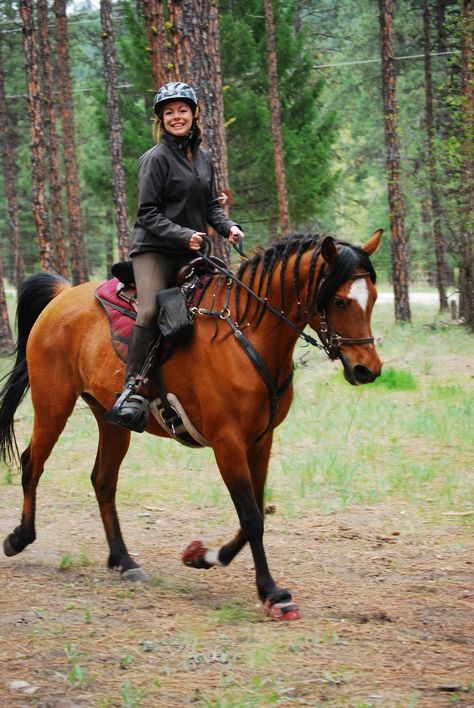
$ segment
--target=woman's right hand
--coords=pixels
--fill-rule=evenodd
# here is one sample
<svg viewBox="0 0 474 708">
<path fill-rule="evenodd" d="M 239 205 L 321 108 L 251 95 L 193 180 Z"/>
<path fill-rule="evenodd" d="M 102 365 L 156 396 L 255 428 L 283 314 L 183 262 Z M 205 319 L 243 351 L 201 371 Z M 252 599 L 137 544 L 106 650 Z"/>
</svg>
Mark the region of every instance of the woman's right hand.
<svg viewBox="0 0 474 708">
<path fill-rule="evenodd" d="M 200 249 L 202 244 L 202 237 L 206 235 L 205 233 L 201 232 L 196 232 L 192 234 L 189 244 L 189 248 L 192 250 L 196 250 L 196 251 Z"/>
</svg>

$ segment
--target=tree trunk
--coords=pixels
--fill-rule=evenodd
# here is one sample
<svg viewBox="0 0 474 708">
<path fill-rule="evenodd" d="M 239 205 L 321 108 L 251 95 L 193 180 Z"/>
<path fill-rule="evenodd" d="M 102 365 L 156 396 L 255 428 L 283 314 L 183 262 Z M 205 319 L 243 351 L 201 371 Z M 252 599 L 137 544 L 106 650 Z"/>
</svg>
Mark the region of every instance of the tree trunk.
<svg viewBox="0 0 474 708">
<path fill-rule="evenodd" d="M 5 292 L 3 282 L 3 261 L 0 256 L 0 356 L 9 356 L 14 350 L 14 346 L 11 329 L 9 321 Z"/>
<path fill-rule="evenodd" d="M 409 322 L 411 319 L 408 292 L 408 277 L 407 248 L 404 219 L 404 209 L 400 181 L 400 160 L 397 130 L 397 116 L 396 87 L 393 52 L 393 28 L 392 23 L 393 13 L 392 0 L 379 0 L 381 37 L 381 52 L 382 86 L 384 117 L 384 130 L 386 150 L 386 167 L 388 182 L 388 195 L 391 229 L 391 248 L 395 309 L 395 317 L 397 322 Z"/>
<path fill-rule="evenodd" d="M 195 87 L 198 97 L 204 134 L 204 145 L 210 151 L 214 168 L 217 191 L 221 195 L 229 195 L 226 134 L 225 129 L 223 93 L 220 57 L 220 46 L 218 0 L 202 0 L 196 3 L 189 0 L 169 0 L 170 21 L 172 22 L 175 72 L 177 80 L 187 81 Z M 229 251 L 227 243 L 219 237 L 214 240 L 214 249 L 217 255 L 229 262 Z"/>
<path fill-rule="evenodd" d="M 45 128 L 47 149 L 49 161 L 49 169 L 48 173 L 52 219 L 53 223 L 52 228 L 54 236 L 54 258 L 55 270 L 66 279 L 68 272 L 64 228 L 64 222 L 61 197 L 61 184 L 58 139 L 56 128 L 56 108 L 53 93 L 53 71 L 51 63 L 51 55 L 49 33 L 47 0 L 37 0 L 40 53 L 42 72 L 42 89 L 43 120 Z"/>
<path fill-rule="evenodd" d="M 103 51 L 107 114 L 109 131 L 109 143 L 111 158 L 112 182 L 113 199 L 114 203 L 118 237 L 118 247 L 120 260 L 126 259 L 129 248 L 129 227 L 122 145 L 123 145 L 122 130 L 117 84 L 117 68 L 112 16 L 112 5 L 111 0 L 101 0 L 100 9 L 103 45 Z"/>
<path fill-rule="evenodd" d="M 472 56 L 473 48 L 473 0 L 462 0 L 462 91 L 463 97 L 462 108 L 464 133 L 461 170 L 464 189 L 462 210 L 464 214 L 461 231 L 460 266 L 460 314 L 469 328 L 474 331 L 474 267 L 473 240 L 472 236 L 474 225 L 474 189 L 473 128 L 474 113 Z"/>
<path fill-rule="evenodd" d="M 61 116 L 63 139 L 64 163 L 67 209 L 69 224 L 69 237 L 72 278 L 74 285 L 87 281 L 88 277 L 81 220 L 81 214 L 75 139 L 71 77 L 69 54 L 68 24 L 66 12 L 66 0 L 54 0 L 54 9 L 56 21 L 56 37 L 57 71 L 59 81 Z"/>
<path fill-rule="evenodd" d="M 445 283 L 445 275 L 446 271 L 441 223 L 442 219 L 438 187 L 435 151 L 435 134 L 433 114 L 433 95 L 431 61 L 431 28 L 429 0 L 423 0 L 424 55 L 425 87 L 425 116 L 427 136 L 428 168 L 430 184 L 431 205 L 435 253 L 436 275 L 436 283 L 439 295 L 440 311 L 447 310 L 448 306 Z"/>
<path fill-rule="evenodd" d="M 15 183 L 15 166 L 9 117 L 7 109 L 5 94 L 5 82 L 2 51 L 0 46 L 0 141 L 7 205 L 7 209 L 12 257 L 12 266 L 14 283 L 17 289 L 24 280 L 24 265 L 21 245 L 18 214 L 18 208 Z"/>
<path fill-rule="evenodd" d="M 280 105 L 278 87 L 277 62 L 274 32 L 274 25 L 272 0 L 264 0 L 267 49 L 269 93 L 271 116 L 271 127 L 273 139 L 274 158 L 278 200 L 279 226 L 280 235 L 286 235 L 289 231 L 289 215 L 285 168 L 284 169 L 283 147 L 280 112 Z"/>
<path fill-rule="evenodd" d="M 30 125 L 30 138 L 32 173 L 32 208 L 39 250 L 40 269 L 47 271 L 54 271 L 54 262 L 51 243 L 45 197 L 44 139 L 41 116 L 41 107 L 39 77 L 35 40 L 33 14 L 33 0 L 20 0 L 19 5 L 21 15 L 23 38 L 23 43 L 27 81 L 28 110 Z"/>
<path fill-rule="evenodd" d="M 168 40 L 164 14 L 164 5 L 163 0 L 142 0 L 142 10 L 144 14 L 148 41 L 148 45 L 147 49 L 149 53 L 155 90 L 159 88 L 166 83 L 174 79 L 174 67 L 168 52 Z"/>
</svg>

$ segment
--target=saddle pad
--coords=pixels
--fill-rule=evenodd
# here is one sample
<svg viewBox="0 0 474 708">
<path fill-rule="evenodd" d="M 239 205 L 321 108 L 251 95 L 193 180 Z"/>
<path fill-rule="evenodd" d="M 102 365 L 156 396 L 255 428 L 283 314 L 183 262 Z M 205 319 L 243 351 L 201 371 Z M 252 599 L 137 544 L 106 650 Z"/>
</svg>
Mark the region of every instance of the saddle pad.
<svg viewBox="0 0 474 708">
<path fill-rule="evenodd" d="M 128 344 L 137 314 L 131 305 L 118 296 L 117 291 L 121 286 L 121 282 L 115 277 L 98 286 L 95 292 L 95 296 L 104 308 L 108 317 L 113 348 L 116 354 L 122 362 L 126 362 L 128 353 Z"/>
<path fill-rule="evenodd" d="M 121 361 L 126 362 L 128 354 L 128 345 L 136 316 L 136 312 L 131 303 L 119 296 L 119 292 L 123 286 L 118 278 L 114 277 L 99 286 L 95 292 L 95 296 L 105 309 L 109 321 L 113 350 Z M 192 301 L 188 302 L 188 306 L 198 306 L 203 293 L 210 280 L 210 275 L 201 276 L 192 292 Z M 159 362 L 163 363 L 173 352 L 175 345 L 165 338 L 162 342 L 159 349 Z"/>
</svg>

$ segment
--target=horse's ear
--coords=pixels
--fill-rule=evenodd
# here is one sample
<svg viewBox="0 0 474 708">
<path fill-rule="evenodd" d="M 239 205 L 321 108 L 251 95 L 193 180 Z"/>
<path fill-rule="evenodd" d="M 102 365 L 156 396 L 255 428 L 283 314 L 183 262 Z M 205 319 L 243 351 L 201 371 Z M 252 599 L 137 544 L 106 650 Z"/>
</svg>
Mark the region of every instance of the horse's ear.
<svg viewBox="0 0 474 708">
<path fill-rule="evenodd" d="M 326 236 L 323 240 L 321 244 L 321 254 L 325 262 L 332 266 L 338 254 L 334 240 L 331 236 Z"/>
<path fill-rule="evenodd" d="M 377 229 L 372 235 L 362 248 L 370 257 L 378 249 L 383 232 L 383 229 Z"/>
</svg>

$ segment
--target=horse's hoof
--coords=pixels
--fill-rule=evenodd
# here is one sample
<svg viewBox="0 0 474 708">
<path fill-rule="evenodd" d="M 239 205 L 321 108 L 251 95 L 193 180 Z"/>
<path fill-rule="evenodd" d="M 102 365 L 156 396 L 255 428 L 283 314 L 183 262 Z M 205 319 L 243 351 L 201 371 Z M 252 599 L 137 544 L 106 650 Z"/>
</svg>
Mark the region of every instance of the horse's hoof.
<svg viewBox="0 0 474 708">
<path fill-rule="evenodd" d="M 182 554 L 182 561 L 186 566 L 201 569 L 208 569 L 212 567 L 205 559 L 205 555 L 208 549 L 204 542 L 201 540 L 197 540 L 190 543 Z"/>
<path fill-rule="evenodd" d="M 10 536 L 7 536 L 4 541 L 3 546 L 4 553 L 7 557 L 11 557 L 18 554 L 20 551 L 15 549 L 12 544 L 10 540 Z"/>
<path fill-rule="evenodd" d="M 137 583 L 140 582 L 145 582 L 149 579 L 148 576 L 142 568 L 138 567 L 136 568 L 132 568 L 125 571 L 121 573 L 120 578 L 125 581 Z"/>
<path fill-rule="evenodd" d="M 291 602 L 275 602 L 272 604 L 271 600 L 266 600 L 263 605 L 263 609 L 266 616 L 272 619 L 275 619 L 279 621 L 288 621 L 301 619 L 301 614 L 297 605 Z"/>
</svg>

